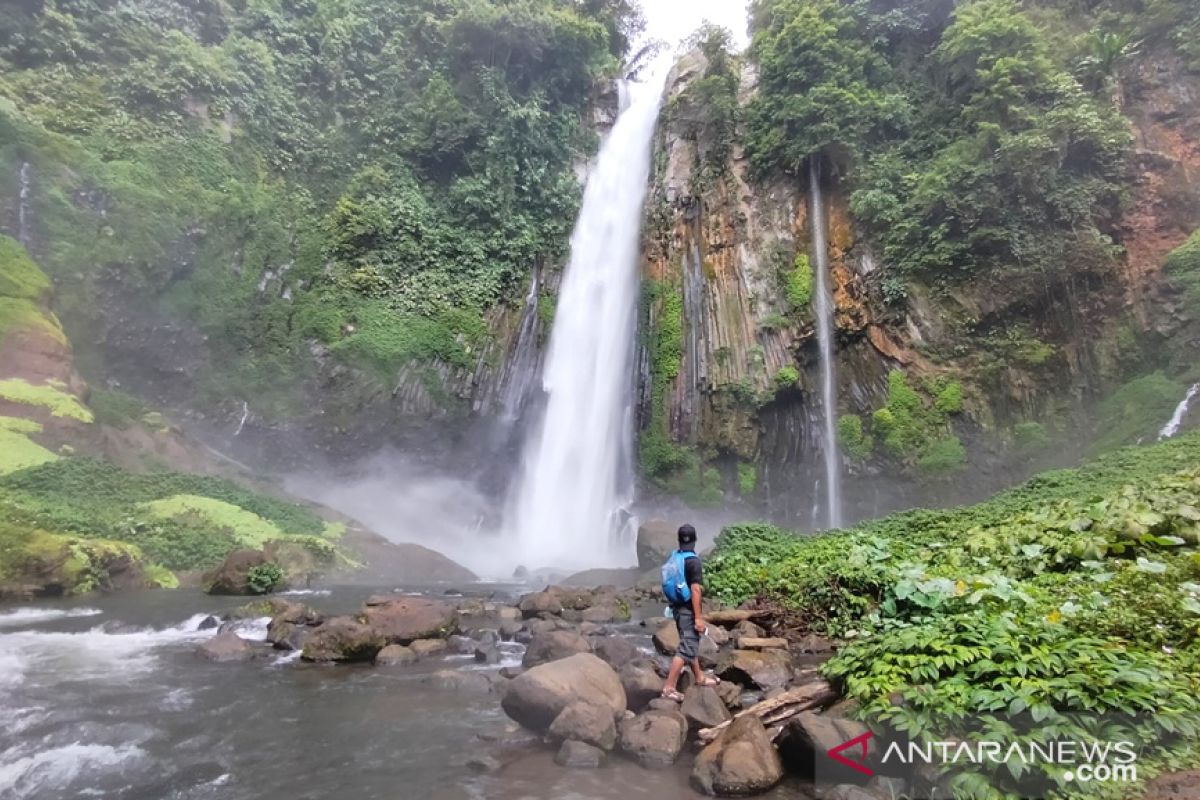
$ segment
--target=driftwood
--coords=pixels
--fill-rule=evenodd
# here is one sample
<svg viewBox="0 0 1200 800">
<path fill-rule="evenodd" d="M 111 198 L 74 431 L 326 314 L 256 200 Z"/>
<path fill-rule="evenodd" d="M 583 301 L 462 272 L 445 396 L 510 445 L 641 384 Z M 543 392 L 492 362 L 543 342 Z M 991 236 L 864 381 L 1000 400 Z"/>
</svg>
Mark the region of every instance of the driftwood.
<svg viewBox="0 0 1200 800">
<path fill-rule="evenodd" d="M 756 619 L 768 616 L 770 612 L 762 610 L 732 609 L 709 612 L 704 617 L 707 622 L 725 627 L 732 627 L 743 621 Z"/>
<path fill-rule="evenodd" d="M 789 644 L 787 640 L 783 638 L 744 637 L 737 638 L 737 646 L 741 649 L 759 650 L 770 649 L 787 649 Z"/>
<path fill-rule="evenodd" d="M 786 727 L 786 721 L 799 713 L 828 705 L 836 699 L 837 694 L 826 681 L 817 679 L 792 689 L 773 698 L 764 700 L 736 714 L 732 719 L 737 719 L 747 715 L 757 716 L 769 730 L 773 740 L 779 736 Z M 699 740 L 706 744 L 716 739 L 733 720 L 708 728 L 701 729 L 698 734 Z"/>
</svg>

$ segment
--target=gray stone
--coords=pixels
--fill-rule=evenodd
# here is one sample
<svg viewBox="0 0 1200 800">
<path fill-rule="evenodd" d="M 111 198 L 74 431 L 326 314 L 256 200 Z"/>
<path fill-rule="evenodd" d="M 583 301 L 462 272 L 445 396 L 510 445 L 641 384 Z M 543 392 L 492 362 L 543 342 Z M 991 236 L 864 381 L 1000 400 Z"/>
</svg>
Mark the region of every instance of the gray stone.
<svg viewBox="0 0 1200 800">
<path fill-rule="evenodd" d="M 601 659 L 589 653 L 581 653 L 530 668 L 509 682 L 507 692 L 502 701 L 502 707 L 509 717 L 526 727 L 536 731 L 546 731 L 557 716 L 569 705 L 580 702 L 607 709 L 611 712 L 614 718 L 626 709 L 626 698 L 623 686 L 615 671 Z"/>
<path fill-rule="evenodd" d="M 626 664 L 640 657 L 640 655 L 636 647 L 626 638 L 619 636 L 593 636 L 588 638 L 592 652 L 618 670 Z"/>
<path fill-rule="evenodd" d="M 220 662 L 243 661 L 254 657 L 254 649 L 252 645 L 231 631 L 216 634 L 197 648 L 197 655 L 211 661 Z"/>
<path fill-rule="evenodd" d="M 691 780 L 694 787 L 707 795 L 733 797 L 762 793 L 774 787 L 782 778 L 784 773 L 781 759 L 761 721 L 756 716 L 748 715 L 734 720 L 715 741 L 706 746 L 697 757 L 693 765 Z"/>
<path fill-rule="evenodd" d="M 642 710 L 651 702 L 660 697 L 663 684 L 663 679 L 659 676 L 650 662 L 645 660 L 629 661 L 620 667 L 619 677 L 626 694 L 629 709 L 636 712 Z"/>
<path fill-rule="evenodd" d="M 591 648 L 587 640 L 572 630 L 558 630 L 535 635 L 527 647 L 521 665 L 528 668 L 568 657 L 580 653 L 589 653 Z"/>
<path fill-rule="evenodd" d="M 630 719 L 622 720 L 619 726 L 619 745 L 621 750 L 644 767 L 651 768 L 665 768 L 675 763 L 686 742 L 687 732 L 687 720 L 676 710 L 648 710 Z"/>
<path fill-rule="evenodd" d="M 616 727 L 611 709 L 594 706 L 586 703 L 578 702 L 568 706 L 554 719 L 548 731 L 548 735 L 551 741 L 556 742 L 572 740 L 582 742 L 607 751 L 612 749 L 616 742 Z"/>
<path fill-rule="evenodd" d="M 704 728 L 709 728 L 729 720 L 731 715 L 724 702 L 714 687 L 700 686 L 691 686 L 685 694 L 685 698 L 679 709 L 688 721 L 690 730 L 695 731 Z"/>
<path fill-rule="evenodd" d="M 734 650 L 721 654 L 717 667 L 718 675 L 724 680 L 732 681 L 748 688 L 756 688 L 766 691 L 787 686 L 792 679 L 792 665 L 788 654 L 775 650 L 760 651 Z"/>
<path fill-rule="evenodd" d="M 417 661 L 417 655 L 408 647 L 400 645 L 389 645 L 380 651 L 375 657 L 375 664 L 379 666 L 405 666 L 413 664 Z"/>
<path fill-rule="evenodd" d="M 412 651 L 419 658 L 424 658 L 444 653 L 447 649 L 446 641 L 438 639 L 419 639 L 411 642 L 409 646 Z"/>
<path fill-rule="evenodd" d="M 569 740 L 564 742 L 556 754 L 554 760 L 557 765 L 568 768 L 587 769 L 597 768 L 603 765 L 607 757 L 603 750 L 582 742 Z"/>
</svg>

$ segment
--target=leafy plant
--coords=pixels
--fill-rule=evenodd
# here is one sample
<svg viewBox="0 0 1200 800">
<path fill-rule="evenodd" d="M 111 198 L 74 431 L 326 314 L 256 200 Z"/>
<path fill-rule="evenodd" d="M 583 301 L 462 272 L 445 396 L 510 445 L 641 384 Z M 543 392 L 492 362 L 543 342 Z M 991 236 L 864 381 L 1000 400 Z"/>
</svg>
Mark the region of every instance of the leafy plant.
<svg viewBox="0 0 1200 800">
<path fill-rule="evenodd" d="M 284 571 L 277 563 L 269 562 L 252 567 L 247 573 L 247 584 L 255 594 L 265 594 L 272 593 L 286 584 L 286 577 Z"/>
</svg>

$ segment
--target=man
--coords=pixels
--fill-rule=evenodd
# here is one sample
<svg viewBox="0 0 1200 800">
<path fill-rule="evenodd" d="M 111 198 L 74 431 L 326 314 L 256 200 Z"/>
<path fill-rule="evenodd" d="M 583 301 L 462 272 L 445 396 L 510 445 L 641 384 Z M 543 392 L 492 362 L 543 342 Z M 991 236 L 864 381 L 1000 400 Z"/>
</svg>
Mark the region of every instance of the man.
<svg viewBox="0 0 1200 800">
<path fill-rule="evenodd" d="M 671 663 L 668 676 L 662 692 L 663 697 L 679 702 L 684 699 L 677 686 L 684 667 L 690 664 L 697 685 L 714 686 L 720 683 L 719 679 L 703 674 L 698 657 L 700 639 L 706 629 L 702 611 L 703 569 L 700 557 L 695 554 L 697 535 L 694 526 L 686 524 L 678 529 L 678 549 L 672 557 L 683 555 L 684 581 L 691 595 L 685 600 L 671 600 L 671 611 L 674 618 L 679 636 L 679 645 Z"/>
</svg>

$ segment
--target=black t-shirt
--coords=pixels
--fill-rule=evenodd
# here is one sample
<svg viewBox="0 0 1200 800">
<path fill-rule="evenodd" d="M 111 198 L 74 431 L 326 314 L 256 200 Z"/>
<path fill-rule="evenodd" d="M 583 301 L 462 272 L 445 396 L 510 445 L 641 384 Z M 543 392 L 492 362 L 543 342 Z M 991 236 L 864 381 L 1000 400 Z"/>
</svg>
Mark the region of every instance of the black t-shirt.
<svg viewBox="0 0 1200 800">
<path fill-rule="evenodd" d="M 696 557 L 686 558 L 684 562 L 685 574 L 685 579 L 689 588 L 694 585 L 699 585 L 703 586 L 703 570 L 701 558 L 697 555 Z"/>
</svg>

